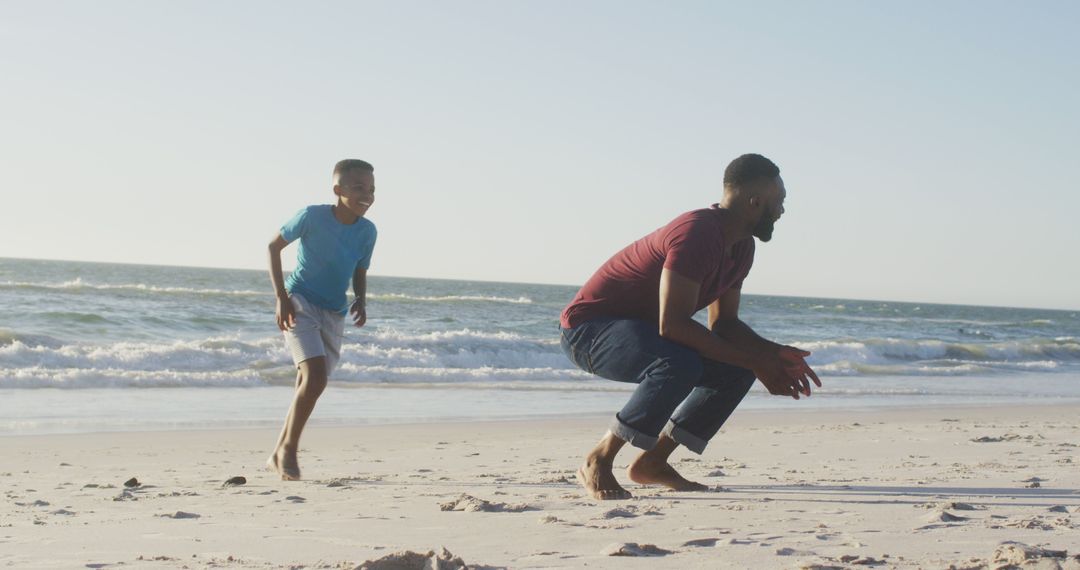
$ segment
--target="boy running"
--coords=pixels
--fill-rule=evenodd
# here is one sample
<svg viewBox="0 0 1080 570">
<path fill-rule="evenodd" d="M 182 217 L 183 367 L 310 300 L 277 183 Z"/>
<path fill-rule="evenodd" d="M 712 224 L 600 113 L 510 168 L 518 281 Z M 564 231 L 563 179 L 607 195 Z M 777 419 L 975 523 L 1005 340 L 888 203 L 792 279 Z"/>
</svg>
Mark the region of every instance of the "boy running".
<svg viewBox="0 0 1080 570">
<path fill-rule="evenodd" d="M 304 208 L 283 226 L 269 245 L 270 274 L 276 297 L 276 319 L 298 370 L 295 394 L 276 447 L 266 464 L 285 480 L 300 480 L 297 455 L 301 433 L 339 358 L 344 329 L 344 315 L 350 314 L 355 326 L 360 327 L 366 323 L 366 276 L 377 235 L 375 225 L 364 217 L 374 200 L 375 189 L 372 165 L 362 160 L 348 159 L 336 163 L 333 173 L 333 191 L 337 199 L 335 205 L 315 205 Z M 280 253 L 287 245 L 299 238 L 296 267 L 287 280 L 283 278 Z M 346 296 L 351 277 L 355 299 L 349 305 Z"/>
</svg>

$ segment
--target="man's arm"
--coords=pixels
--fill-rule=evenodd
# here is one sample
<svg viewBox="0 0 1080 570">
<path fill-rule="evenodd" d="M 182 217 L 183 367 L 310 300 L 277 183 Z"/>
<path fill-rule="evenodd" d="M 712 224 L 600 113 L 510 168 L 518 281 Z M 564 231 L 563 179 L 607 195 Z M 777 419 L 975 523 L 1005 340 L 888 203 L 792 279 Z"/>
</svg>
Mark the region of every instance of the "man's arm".
<svg viewBox="0 0 1080 570">
<path fill-rule="evenodd" d="M 738 319 L 740 293 L 736 290 L 725 295 L 709 307 L 709 324 L 724 323 L 719 327 L 724 334 L 714 333 L 693 319 L 701 284 L 666 268 L 662 271 L 660 285 L 660 336 L 694 349 L 705 358 L 733 364 L 752 370 L 773 395 L 789 395 L 798 400 L 799 393 L 810 395 L 810 378 L 820 387 L 820 382 L 802 359 L 810 353 L 778 344 L 763 339 Z"/>
<path fill-rule="evenodd" d="M 758 335 L 744 322 L 738 317 L 738 311 L 741 301 L 741 291 L 737 289 L 730 289 L 721 297 L 708 306 L 708 312 L 709 329 L 718 336 L 727 340 L 739 348 L 755 354 L 767 354 L 779 350 L 781 346 Z"/>
<path fill-rule="evenodd" d="M 296 324 L 292 305 L 285 287 L 280 252 L 290 243 L 278 232 L 268 246 L 270 269 L 270 275 L 276 298 L 276 319 L 279 330 L 287 330 Z"/>
<path fill-rule="evenodd" d="M 712 333 L 705 327 L 693 319 L 701 284 L 664 267 L 661 274 L 659 294 L 660 298 L 659 332 L 660 336 L 696 350 L 703 357 L 752 369 L 755 363 L 754 354 L 735 345 L 728 340 Z"/>
<path fill-rule="evenodd" d="M 362 327 L 366 322 L 366 280 L 367 270 L 358 265 L 354 268 L 353 283 L 354 300 L 350 308 L 350 314 L 352 314 L 355 326 Z"/>
</svg>

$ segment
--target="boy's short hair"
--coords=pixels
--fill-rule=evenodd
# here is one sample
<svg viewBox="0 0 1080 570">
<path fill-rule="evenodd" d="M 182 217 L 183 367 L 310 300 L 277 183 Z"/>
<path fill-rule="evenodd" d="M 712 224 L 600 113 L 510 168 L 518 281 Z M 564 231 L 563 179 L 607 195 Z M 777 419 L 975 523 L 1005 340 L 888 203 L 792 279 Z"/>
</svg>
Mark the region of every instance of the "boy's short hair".
<svg viewBox="0 0 1080 570">
<path fill-rule="evenodd" d="M 333 172 L 333 176 L 336 180 L 341 175 L 354 170 L 360 170 L 373 173 L 374 168 L 371 164 L 363 160 L 357 159 L 344 159 L 336 163 Z"/>
</svg>

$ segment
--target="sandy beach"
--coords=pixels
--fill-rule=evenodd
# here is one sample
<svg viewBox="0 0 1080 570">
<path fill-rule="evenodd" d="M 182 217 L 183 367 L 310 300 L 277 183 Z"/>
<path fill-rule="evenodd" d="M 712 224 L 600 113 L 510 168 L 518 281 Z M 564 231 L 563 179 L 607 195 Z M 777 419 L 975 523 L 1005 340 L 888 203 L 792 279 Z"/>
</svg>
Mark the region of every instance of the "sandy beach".
<svg viewBox="0 0 1080 570">
<path fill-rule="evenodd" d="M 786 412 L 738 412 L 702 457 L 678 450 L 673 462 L 687 476 L 715 487 L 711 493 L 679 493 L 629 484 L 633 500 L 601 503 L 585 498 L 573 480 L 580 458 L 602 433 L 607 417 L 520 422 L 481 422 L 310 428 L 301 458 L 305 481 L 282 483 L 262 467 L 277 432 L 269 430 L 155 432 L 3 437 L 0 444 L 5 462 L 0 475 L 5 504 L 0 519 L 0 562 L 11 568 L 354 568 L 399 552 L 449 551 L 441 567 L 456 567 L 453 558 L 477 568 L 816 568 L 879 567 L 912 568 L 1004 568 L 1010 560 L 1043 568 L 1080 568 L 1080 406 L 839 411 L 799 411 L 795 404 Z M 629 448 L 619 458 L 623 468 L 634 454 Z M 224 484 L 237 475 L 247 480 L 242 486 Z M 124 487 L 134 477 L 140 485 Z"/>
</svg>

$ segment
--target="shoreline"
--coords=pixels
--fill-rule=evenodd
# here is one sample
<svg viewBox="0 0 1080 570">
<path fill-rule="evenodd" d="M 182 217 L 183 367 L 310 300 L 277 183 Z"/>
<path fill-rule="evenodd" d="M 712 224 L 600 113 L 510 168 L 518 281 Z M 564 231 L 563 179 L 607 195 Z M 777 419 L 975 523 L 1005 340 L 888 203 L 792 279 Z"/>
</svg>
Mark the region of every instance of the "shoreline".
<svg viewBox="0 0 1080 570">
<path fill-rule="evenodd" d="M 209 388 L 164 387 L 141 389 L 91 388 L 79 389 L 43 388 L 0 391 L 0 438 L 52 434 L 158 432 L 278 428 L 292 397 L 292 387 L 281 386 Z M 595 384 L 605 389 L 536 389 L 532 386 L 512 387 L 441 386 L 437 387 L 334 385 L 320 400 L 310 424 L 323 427 L 510 421 L 521 419 L 540 421 L 582 417 L 610 417 L 624 405 L 634 385 L 609 382 Z M 740 412 L 810 413 L 1022 406 L 1026 407 L 1080 404 L 1073 377 L 1053 385 L 1044 383 L 1036 395 L 1021 395 L 1014 388 L 1024 378 L 996 379 L 997 385 L 1013 385 L 1011 394 L 998 392 L 990 381 L 965 388 L 963 392 L 949 393 L 947 385 L 938 393 L 853 393 L 818 391 L 811 398 L 798 401 L 769 395 L 757 385 L 739 407 Z"/>
<path fill-rule="evenodd" d="M 989 560 L 1004 540 L 1079 553 L 1074 537 L 1080 526 L 1080 442 L 1080 404 L 1041 406 L 987 406 L 870 410 L 739 410 L 701 457 L 679 449 L 671 461 L 685 475 L 714 487 L 715 492 L 680 493 L 629 484 L 623 470 L 636 453 L 628 448 L 617 457 L 615 474 L 635 496 L 632 500 L 600 503 L 584 497 L 572 476 L 584 454 L 603 433 L 610 416 L 525 420 L 449 422 L 309 427 L 300 457 L 305 481 L 283 483 L 262 467 L 277 429 L 249 429 L 42 435 L 0 438 L 9 466 L 0 475 L 7 507 L 0 516 L 0 564 L 19 568 L 96 567 L 350 568 L 393 552 L 447 549 L 470 564 L 515 568 L 705 568 L 718 567 L 797 568 L 875 560 L 889 568 L 940 568 Z M 649 543 L 666 552 L 651 557 L 609 556 L 609 547 Z M 224 480 L 239 475 L 248 479 L 244 486 L 222 487 Z M 125 491 L 123 481 L 136 476 L 143 486 Z"/>
<path fill-rule="evenodd" d="M 831 422 L 839 421 L 851 414 L 872 414 L 896 421 L 912 413 L 943 414 L 951 411 L 960 414 L 988 411 L 998 417 L 1011 415 L 1013 410 L 1020 416 L 1028 416 L 1033 407 L 1047 413 L 1069 412 L 1080 409 L 1080 400 L 1050 403 L 1026 401 L 1016 402 L 1006 406 L 998 402 L 921 405 L 917 407 L 869 404 L 853 406 L 819 407 L 802 407 L 795 403 L 792 408 L 782 409 L 774 407 L 739 407 L 733 416 L 738 421 L 753 421 L 757 418 L 766 418 L 784 423 L 793 416 L 815 415 L 816 419 Z M 610 421 L 617 410 L 613 409 L 609 412 L 595 412 L 584 414 L 569 412 L 517 417 L 442 417 L 425 420 L 416 418 L 326 421 L 313 417 L 308 424 L 308 433 L 313 429 L 349 431 L 368 428 L 420 428 L 440 425 L 495 424 L 506 424 L 510 426 L 561 423 L 571 420 L 586 422 Z M 5 438 L 36 438 L 116 435 L 123 434 L 204 434 L 210 432 L 227 433 L 237 431 L 251 432 L 277 429 L 282 421 L 278 419 L 266 420 L 264 424 L 241 424 L 233 426 L 211 426 L 200 428 L 187 426 L 124 430 L 120 429 L 71 432 L 21 433 L 0 432 L 0 442 Z"/>
</svg>

